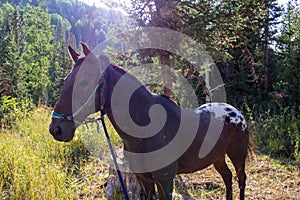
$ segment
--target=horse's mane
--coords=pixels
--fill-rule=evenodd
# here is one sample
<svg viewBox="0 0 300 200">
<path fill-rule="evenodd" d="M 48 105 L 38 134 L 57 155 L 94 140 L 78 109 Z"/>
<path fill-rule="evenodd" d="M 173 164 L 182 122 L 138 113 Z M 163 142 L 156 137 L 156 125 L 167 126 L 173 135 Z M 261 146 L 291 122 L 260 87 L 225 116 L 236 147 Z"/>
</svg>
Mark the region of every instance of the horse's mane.
<svg viewBox="0 0 300 200">
<path fill-rule="evenodd" d="M 118 72 L 122 74 L 129 73 L 133 76 L 135 76 L 128 71 L 128 70 L 121 66 L 115 64 L 111 64 L 111 66 L 109 67 L 111 67 Z"/>
<path fill-rule="evenodd" d="M 111 65 L 109 67 L 113 70 L 122 75 L 126 74 L 129 75 L 130 78 L 134 81 L 142 85 L 143 87 L 150 92 L 142 81 L 141 81 L 133 74 L 129 71 L 123 67 L 115 64 L 110 64 Z"/>
</svg>

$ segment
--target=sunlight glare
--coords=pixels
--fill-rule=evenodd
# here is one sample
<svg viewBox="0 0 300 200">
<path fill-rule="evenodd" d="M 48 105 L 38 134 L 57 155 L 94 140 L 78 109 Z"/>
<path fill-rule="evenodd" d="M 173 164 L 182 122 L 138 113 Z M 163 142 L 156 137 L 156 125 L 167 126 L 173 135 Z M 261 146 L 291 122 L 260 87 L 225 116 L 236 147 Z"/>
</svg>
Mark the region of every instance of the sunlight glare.
<svg viewBox="0 0 300 200">
<path fill-rule="evenodd" d="M 112 8 L 108 6 L 108 5 L 112 3 L 116 3 L 116 4 L 124 6 L 124 5 L 128 6 L 131 5 L 131 0 L 78 0 L 85 3 L 91 6 L 102 7 L 102 8 L 113 9 L 120 9 L 124 10 L 123 9 L 122 7 L 118 8 Z"/>
</svg>

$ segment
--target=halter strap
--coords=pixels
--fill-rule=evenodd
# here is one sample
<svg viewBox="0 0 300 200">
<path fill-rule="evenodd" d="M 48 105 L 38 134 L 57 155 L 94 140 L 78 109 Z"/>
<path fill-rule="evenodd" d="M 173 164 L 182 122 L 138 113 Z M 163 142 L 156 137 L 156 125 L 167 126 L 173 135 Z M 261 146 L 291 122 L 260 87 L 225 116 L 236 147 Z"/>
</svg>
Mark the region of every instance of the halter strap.
<svg viewBox="0 0 300 200">
<path fill-rule="evenodd" d="M 106 113 L 105 112 L 104 108 L 107 102 L 106 103 L 106 98 L 104 94 L 105 93 L 104 89 L 105 90 L 107 84 L 105 79 L 104 76 L 102 76 L 99 81 L 94 90 L 91 94 L 86 102 L 76 111 L 74 113 L 67 116 L 64 115 L 54 111 L 52 111 L 51 119 L 58 119 L 60 120 L 72 122 L 73 121 L 80 125 L 82 123 L 77 121 L 74 119 L 81 111 L 91 100 L 95 95 L 98 89 L 100 88 L 100 100 L 101 104 L 100 106 L 100 110 L 102 113 Z M 109 82 L 108 86 L 108 88 L 111 83 L 110 73 L 108 70 L 107 76 L 108 76 L 107 78 Z M 103 87 L 100 87 L 101 86 Z"/>
<path fill-rule="evenodd" d="M 73 113 L 73 118 L 80 113 L 83 108 L 88 104 L 95 95 L 97 91 L 101 84 L 102 83 L 98 83 L 91 95 L 90 95 L 88 99 L 78 110 Z"/>
<path fill-rule="evenodd" d="M 74 120 L 74 116 L 75 118 L 81 111 L 91 100 L 95 95 L 101 84 L 104 84 L 104 81 L 101 81 L 100 79 L 100 81 L 97 85 L 94 90 L 91 94 L 86 102 L 76 111 L 72 114 L 71 115 L 67 115 L 67 116 L 63 114 L 57 113 L 59 112 L 52 111 L 51 118 L 54 119 L 59 119 L 65 121 L 74 121 L 79 124 L 82 124 L 78 122 L 79 121 Z M 101 101 L 105 99 L 101 97 L 102 98 Z M 101 104 L 103 103 L 105 102 L 101 102 Z M 102 90 L 101 93 L 103 92 Z M 102 96 L 101 94 L 100 96 Z"/>
<path fill-rule="evenodd" d="M 72 121 L 73 120 L 73 116 L 71 115 L 65 116 L 64 114 L 60 114 L 54 111 L 52 111 L 52 117 L 50 118 L 55 119 L 60 119 L 68 121 Z"/>
</svg>

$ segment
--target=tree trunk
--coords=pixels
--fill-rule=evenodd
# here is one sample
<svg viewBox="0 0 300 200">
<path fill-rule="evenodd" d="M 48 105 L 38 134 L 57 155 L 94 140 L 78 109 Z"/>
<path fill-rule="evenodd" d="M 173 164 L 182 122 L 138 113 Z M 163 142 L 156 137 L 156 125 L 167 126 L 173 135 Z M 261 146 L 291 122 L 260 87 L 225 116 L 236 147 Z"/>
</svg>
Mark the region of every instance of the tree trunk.
<svg viewBox="0 0 300 200">
<path fill-rule="evenodd" d="M 163 94 L 169 97 L 169 98 L 173 98 L 173 91 L 172 93 L 173 88 L 172 77 L 170 73 L 170 53 L 165 51 L 161 51 L 160 56 L 160 58 L 162 66 L 162 72 L 163 90 Z"/>
<path fill-rule="evenodd" d="M 126 185 L 128 193 L 130 199 L 135 200 L 140 200 L 141 198 L 141 187 L 137 179 L 135 174 L 129 172 L 128 166 L 125 160 L 123 153 L 123 149 L 118 149 L 116 152 L 117 161 L 124 181 Z M 123 192 L 118 176 L 116 169 L 113 166 L 113 162 L 111 159 L 110 164 L 109 173 L 109 177 L 107 181 L 106 191 L 107 199 L 110 200 L 120 200 L 124 199 L 124 195 Z"/>
</svg>

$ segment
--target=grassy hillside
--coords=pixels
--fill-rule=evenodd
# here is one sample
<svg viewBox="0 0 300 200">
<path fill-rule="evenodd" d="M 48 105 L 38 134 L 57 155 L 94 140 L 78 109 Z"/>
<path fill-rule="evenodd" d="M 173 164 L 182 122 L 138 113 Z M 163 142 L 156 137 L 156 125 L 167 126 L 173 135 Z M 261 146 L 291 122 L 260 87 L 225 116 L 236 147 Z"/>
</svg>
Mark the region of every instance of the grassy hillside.
<svg viewBox="0 0 300 200">
<path fill-rule="evenodd" d="M 73 189 L 68 183 L 72 182 L 72 177 L 66 173 L 67 169 L 64 163 L 68 156 L 66 153 L 67 150 L 71 150 L 69 146 L 59 144 L 52 141 L 47 132 L 47 125 L 49 122 L 49 112 L 43 109 L 37 109 L 31 116 L 31 117 L 17 122 L 16 126 L 11 130 L 2 130 L 0 137 L 0 190 L 2 199 L 72 199 L 74 196 Z"/>
<path fill-rule="evenodd" d="M 62 143 L 56 142 L 48 132 L 48 127 L 50 120 L 50 111 L 46 109 L 41 108 L 34 111 L 28 118 L 17 121 L 16 125 L 12 129 L 8 130 L 2 129 L 0 135 L 0 199 L 105 199 L 105 183 L 107 179 L 108 171 L 109 156 L 105 140 L 102 133 L 97 134 L 93 125 L 88 128 L 82 127 L 78 130 L 77 135 L 73 141 L 69 143 Z M 299 168 L 293 165 L 282 165 L 280 162 L 261 155 L 253 155 L 248 163 L 247 172 L 248 176 L 246 192 L 247 199 L 300 199 L 300 179 Z M 193 174 L 178 176 L 175 181 L 176 199 L 212 199 L 223 198 L 225 192 L 224 185 L 218 173 L 212 168 L 207 169 Z M 120 144 L 120 140 L 109 125 L 110 134 L 115 145 Z M 236 199 L 238 190 L 236 182 L 234 188 L 234 194 Z"/>
</svg>

